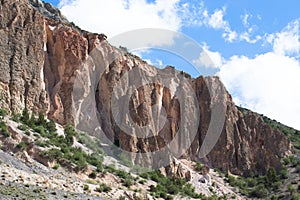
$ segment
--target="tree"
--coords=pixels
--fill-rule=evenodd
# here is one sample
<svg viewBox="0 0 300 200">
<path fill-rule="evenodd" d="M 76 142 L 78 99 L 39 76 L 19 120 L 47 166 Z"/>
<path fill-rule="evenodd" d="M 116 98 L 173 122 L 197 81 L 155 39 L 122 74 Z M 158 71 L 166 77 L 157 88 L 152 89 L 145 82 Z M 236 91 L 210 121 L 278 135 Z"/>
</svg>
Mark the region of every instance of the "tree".
<svg viewBox="0 0 300 200">
<path fill-rule="evenodd" d="M 37 120 L 36 125 L 40 125 L 41 126 L 46 127 L 46 121 L 43 113 L 41 112 L 40 112 Z"/>
<path fill-rule="evenodd" d="M 21 120 L 23 122 L 26 124 L 28 123 L 29 119 L 29 113 L 27 108 L 25 107 L 22 113 Z"/>
<path fill-rule="evenodd" d="M 64 133 L 65 131 L 65 134 L 66 144 L 72 146 L 74 142 L 74 136 L 76 135 L 76 131 L 75 130 L 72 126 L 68 125 L 65 129 Z"/>
<path fill-rule="evenodd" d="M 27 125 L 32 128 L 36 127 L 35 126 L 35 116 L 33 112 L 32 111 L 30 119 L 28 120 Z"/>
<path fill-rule="evenodd" d="M 48 123 L 47 121 L 46 128 L 50 133 L 55 133 L 57 131 L 55 122 L 51 119 Z"/>
<path fill-rule="evenodd" d="M 268 171 L 267 173 L 266 180 L 268 185 L 270 186 L 277 181 L 278 181 L 278 177 L 275 169 L 273 168 L 275 167 L 271 167 Z"/>
</svg>

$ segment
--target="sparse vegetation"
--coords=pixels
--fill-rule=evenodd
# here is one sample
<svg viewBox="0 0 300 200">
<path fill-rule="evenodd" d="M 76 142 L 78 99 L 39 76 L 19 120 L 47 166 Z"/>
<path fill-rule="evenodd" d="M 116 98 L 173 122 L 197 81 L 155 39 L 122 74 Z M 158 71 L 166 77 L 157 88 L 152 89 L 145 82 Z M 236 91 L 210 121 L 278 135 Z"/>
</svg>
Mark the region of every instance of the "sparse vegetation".
<svg viewBox="0 0 300 200">
<path fill-rule="evenodd" d="M 8 130 L 8 128 L 6 124 L 1 120 L 0 121 L 0 132 L 2 136 L 8 138 L 6 137 L 10 137 L 11 134 L 10 133 Z"/>
<path fill-rule="evenodd" d="M 16 147 L 20 149 L 20 150 L 24 150 L 26 148 L 27 144 L 26 142 L 22 141 L 19 143 L 18 143 Z"/>
<path fill-rule="evenodd" d="M 108 192 L 112 190 L 111 187 L 110 187 L 107 185 L 103 183 L 102 183 L 98 186 L 100 187 L 98 187 L 94 190 L 100 193 L 103 192 Z"/>
<path fill-rule="evenodd" d="M 271 119 L 263 115 L 261 115 L 265 123 L 266 123 L 272 127 L 274 129 L 278 129 L 288 137 L 292 142 L 296 149 L 300 151 L 300 131 L 297 130 L 287 126 L 281 123 Z M 244 116 L 248 114 L 248 112 L 253 112 L 249 110 L 241 107 L 238 107 L 238 109 L 242 112 Z"/>
<path fill-rule="evenodd" d="M 0 111 L 0 118 L 2 119 L 6 116 L 7 116 L 8 113 L 6 109 L 1 108 Z"/>
<path fill-rule="evenodd" d="M 85 184 L 83 187 L 84 192 L 85 191 L 88 191 L 89 190 L 89 186 Z"/>
<path fill-rule="evenodd" d="M 197 171 L 201 171 L 202 167 L 203 167 L 201 163 L 200 162 L 196 162 L 195 170 Z"/>
<path fill-rule="evenodd" d="M 271 167 L 265 176 L 252 176 L 254 175 L 245 178 L 243 177 L 238 177 L 236 178 L 232 176 L 231 175 L 227 176 L 227 180 L 230 185 L 238 188 L 241 193 L 249 197 L 263 198 L 267 196 L 268 194 L 272 192 L 277 191 L 284 181 L 288 176 L 287 168 L 283 168 L 278 175 L 275 169 Z"/>
<path fill-rule="evenodd" d="M 188 196 L 194 198 L 203 198 L 204 196 L 203 194 L 199 194 L 195 193 L 195 191 L 194 187 L 183 179 L 178 178 L 174 177 L 165 177 L 161 175 L 159 171 L 153 171 L 155 172 L 150 172 L 142 174 L 140 176 L 146 179 L 150 179 L 158 183 L 157 184 L 156 188 L 153 184 L 150 188 L 150 191 L 154 197 L 159 198 L 171 198 L 170 194 L 171 195 L 175 195 L 180 194 L 183 196 Z"/>
</svg>

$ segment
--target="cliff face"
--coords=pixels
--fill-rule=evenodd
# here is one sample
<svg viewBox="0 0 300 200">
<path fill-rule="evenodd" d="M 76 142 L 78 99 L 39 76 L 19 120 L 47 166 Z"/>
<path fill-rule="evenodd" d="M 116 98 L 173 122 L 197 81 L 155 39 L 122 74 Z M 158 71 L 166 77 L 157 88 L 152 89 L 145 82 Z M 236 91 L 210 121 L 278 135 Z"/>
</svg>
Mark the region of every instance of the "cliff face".
<svg viewBox="0 0 300 200">
<path fill-rule="evenodd" d="M 177 142 L 172 143 L 175 153 L 184 157 L 202 161 L 213 167 L 217 167 L 238 174 L 247 174 L 251 171 L 264 174 L 269 167 L 281 168 L 280 159 L 289 154 L 292 147 L 290 143 L 282 133 L 265 124 L 260 116 L 251 112 L 244 114 L 240 112 L 234 104 L 230 96 L 217 77 L 201 77 L 194 79 L 188 75 L 177 71 L 171 67 L 167 67 L 158 74 L 158 70 L 135 56 L 112 47 L 105 39 L 104 35 L 95 34 L 79 31 L 66 22 L 57 10 L 47 4 L 43 4 L 38 1 L 16 0 L 2 1 L 0 7 L 0 75 L 1 107 L 8 109 L 11 113 L 15 112 L 19 113 L 26 107 L 35 113 L 43 112 L 61 124 L 74 123 L 93 131 L 99 123 L 104 133 L 111 141 L 127 151 L 137 153 L 130 157 L 134 162 L 146 165 L 150 164 L 154 165 L 166 159 L 164 154 L 156 156 L 153 160 L 149 154 L 137 154 L 157 151 L 162 149 L 177 137 Z M 204 145 L 207 134 L 216 131 L 221 133 L 217 143 L 208 155 L 202 153 L 210 149 Z M 134 126 L 125 127 L 130 123 L 129 118 L 139 127 L 149 126 L 151 128 L 139 130 Z M 221 125 L 210 127 L 212 118 L 218 121 L 225 120 Z M 221 105 L 220 120 L 214 110 L 216 105 Z M 120 115 L 114 116 L 114 109 L 119 109 Z M 122 101 L 122 97 L 128 95 L 127 101 Z M 180 97 L 190 97 L 184 102 Z M 135 74 L 129 75 L 131 70 L 136 70 Z M 126 102 L 121 107 L 117 102 Z M 140 87 L 129 88 L 133 84 Z M 77 119 L 81 119 L 86 122 L 83 124 Z M 191 87 L 193 94 L 186 88 Z M 111 100 L 116 97 L 116 104 Z M 157 77 L 150 80 L 149 76 Z M 159 117 L 164 115 L 164 121 Z M 125 124 L 118 123 L 125 120 Z M 138 137 L 142 133 L 144 137 Z"/>
</svg>

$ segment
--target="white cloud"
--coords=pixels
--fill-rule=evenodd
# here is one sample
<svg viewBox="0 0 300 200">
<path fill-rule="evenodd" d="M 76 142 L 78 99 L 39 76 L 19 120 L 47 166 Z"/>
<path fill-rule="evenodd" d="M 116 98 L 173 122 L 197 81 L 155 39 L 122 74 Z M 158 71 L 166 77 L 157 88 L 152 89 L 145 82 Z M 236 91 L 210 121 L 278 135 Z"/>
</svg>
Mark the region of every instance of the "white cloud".
<svg viewBox="0 0 300 200">
<path fill-rule="evenodd" d="M 274 51 L 258 55 L 252 59 L 245 56 L 233 56 L 222 65 L 218 74 L 233 97 L 237 105 L 242 105 L 260 113 L 262 113 L 283 123 L 298 129 L 300 129 L 300 78 L 299 80 L 300 74 L 299 51 L 300 47 L 299 42 L 299 23 L 297 20 L 288 24 L 281 32 L 270 34 L 265 37 L 266 41 L 273 45 L 273 50 Z M 291 56 L 292 53 L 294 57 Z"/>
<path fill-rule="evenodd" d="M 93 32 L 104 33 L 110 37 L 132 30 L 146 28 L 160 28 L 177 31 L 181 28 L 181 20 L 177 13 L 179 0 L 164 0 L 156 1 L 153 3 L 149 3 L 145 0 L 127 0 L 124 5 L 125 0 L 116 0 L 112 1 L 102 0 L 62 0 L 59 5 L 63 14 L 67 16 L 70 21 L 73 21 L 82 28 Z M 160 41 L 157 37 L 157 43 L 162 42 L 167 38 L 163 37 Z"/>
<path fill-rule="evenodd" d="M 241 16 L 243 24 L 245 27 L 249 27 L 249 25 L 250 25 L 248 21 L 250 17 L 251 19 L 252 15 L 248 14 L 243 15 Z"/>
<path fill-rule="evenodd" d="M 239 35 L 240 42 L 241 41 L 246 41 L 247 43 L 254 44 L 258 42 L 258 41 L 262 39 L 263 38 L 259 35 L 257 35 L 253 38 L 251 38 L 250 32 L 251 34 L 251 29 L 249 30 L 248 28 L 248 32 L 244 32 Z"/>
<path fill-rule="evenodd" d="M 203 21 L 205 25 L 214 29 L 219 30 L 217 29 L 223 30 L 223 32 L 222 36 L 226 41 L 231 42 L 232 42 L 237 39 L 238 35 L 237 32 L 232 30 L 230 26 L 229 22 L 223 19 L 226 11 L 226 8 L 224 7 L 221 9 L 216 9 L 210 16 L 207 10 L 204 10 L 203 15 L 204 18 Z"/>
<path fill-rule="evenodd" d="M 192 62 L 195 66 L 200 67 L 204 66 L 206 68 L 219 68 L 222 64 L 222 58 L 219 52 L 214 52 L 209 50 L 209 48 L 205 43 L 203 46 L 203 50 L 200 54 L 198 58 L 192 61 Z"/>
<path fill-rule="evenodd" d="M 299 24 L 300 20 L 295 20 L 287 25 L 281 32 L 273 34 L 270 35 L 268 39 L 269 42 L 273 43 L 273 49 L 275 53 L 283 55 L 299 54 L 300 47 L 299 32 L 300 29 Z"/>
<path fill-rule="evenodd" d="M 215 10 L 215 11 L 210 17 L 208 14 L 207 10 L 203 13 L 204 17 L 206 17 L 208 21 L 207 24 L 211 27 L 215 29 L 224 29 L 224 30 L 229 28 L 229 23 L 223 19 L 225 10 L 225 8 L 221 9 L 223 10 Z"/>
<path fill-rule="evenodd" d="M 241 57 L 235 56 L 225 63 L 221 68 L 219 75 L 229 91 L 233 93 L 237 104 L 241 104 L 251 109 L 264 114 L 281 122 L 294 127 L 300 129 L 300 79 L 300 63 L 296 59 L 271 52 L 257 56 L 252 59 L 242 56 Z"/>
</svg>

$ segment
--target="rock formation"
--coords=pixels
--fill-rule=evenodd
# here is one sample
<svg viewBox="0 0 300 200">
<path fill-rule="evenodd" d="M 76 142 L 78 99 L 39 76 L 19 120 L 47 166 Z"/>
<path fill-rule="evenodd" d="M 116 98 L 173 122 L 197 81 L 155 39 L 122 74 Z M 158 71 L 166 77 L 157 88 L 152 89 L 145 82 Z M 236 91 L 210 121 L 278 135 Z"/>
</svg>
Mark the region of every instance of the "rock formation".
<svg viewBox="0 0 300 200">
<path fill-rule="evenodd" d="M 259 115 L 249 112 L 245 115 L 239 111 L 233 102 L 230 95 L 223 86 L 218 77 L 199 77 L 195 79 L 170 67 L 159 71 L 160 75 L 150 81 L 148 77 L 152 75 L 157 75 L 158 70 L 132 54 L 122 51 L 110 45 L 103 34 L 96 34 L 82 31 L 72 25 L 61 15 L 59 11 L 48 4 L 30 0 L 2 0 L 0 6 L 0 74 L 1 107 L 6 109 L 13 113 L 20 113 L 25 107 L 34 113 L 43 112 L 60 124 L 80 124 L 79 118 L 86 122 L 84 126 L 93 130 L 98 127 L 93 123 L 96 119 L 107 138 L 124 150 L 136 153 L 145 153 L 161 150 L 177 136 L 181 142 L 174 143 L 173 148 L 183 157 L 201 161 L 212 167 L 217 167 L 224 171 L 229 171 L 236 174 L 246 175 L 251 172 L 264 174 L 272 166 L 279 170 L 281 166 L 280 160 L 292 150 L 291 144 L 283 134 L 267 125 Z M 214 105 L 222 105 L 224 109 L 225 120 L 221 127 L 212 127 L 212 131 L 219 128 L 221 134 L 216 144 L 208 155 L 200 156 L 203 142 L 210 129 L 210 125 L 214 110 Z M 119 124 L 112 111 L 116 105 L 112 103 L 112 98 L 121 101 L 121 97 L 130 94 L 127 106 L 120 106 L 120 113 L 126 113 L 119 119 L 131 119 L 137 126 L 142 127 L 149 125 L 153 127 L 141 132 L 146 136 L 140 139 L 137 135 L 137 130 L 131 127 L 126 132 Z M 156 164 L 165 158 L 161 155 L 154 160 L 147 154 L 141 154 L 142 157 L 134 156 L 130 158 L 134 163 L 146 164 Z M 195 103 L 193 97 L 182 103 L 180 96 L 191 97 L 190 92 L 195 94 L 197 109 L 190 103 Z M 140 80 L 129 74 L 133 69 L 139 74 Z M 193 117 L 199 107 L 199 123 Z M 159 81 L 167 79 L 169 76 L 174 77 L 162 85 Z M 129 91 L 129 86 L 133 84 L 142 85 Z M 165 123 L 161 124 L 160 115 L 165 115 Z M 189 131 L 191 127 L 196 127 L 195 133 Z M 176 134 L 179 129 L 183 131 L 184 135 Z M 190 149 L 185 147 L 185 143 L 191 143 Z M 189 86 L 193 91 L 183 89 Z M 182 112 L 191 114 L 182 116 Z M 117 85 L 119 90 L 113 90 Z M 157 118 L 156 122 L 150 121 Z"/>
</svg>

